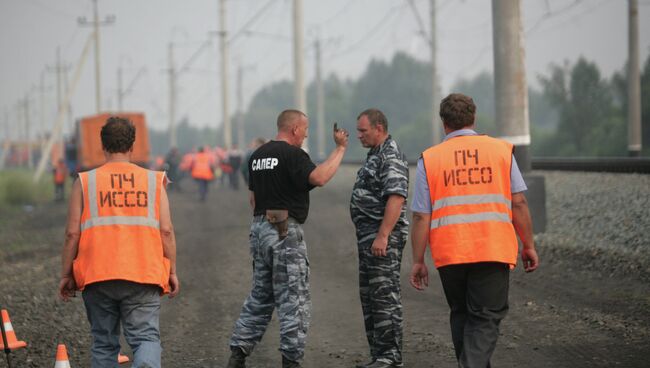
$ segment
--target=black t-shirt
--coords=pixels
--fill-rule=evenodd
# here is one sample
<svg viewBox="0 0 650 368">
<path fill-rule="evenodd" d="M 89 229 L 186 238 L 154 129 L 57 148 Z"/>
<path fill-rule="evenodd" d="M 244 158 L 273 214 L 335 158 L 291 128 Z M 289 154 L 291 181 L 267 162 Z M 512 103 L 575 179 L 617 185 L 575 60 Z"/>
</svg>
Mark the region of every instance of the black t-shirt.
<svg viewBox="0 0 650 368">
<path fill-rule="evenodd" d="M 283 141 L 270 141 L 257 149 L 251 156 L 248 162 L 249 180 L 249 189 L 255 193 L 255 204 L 254 215 L 263 215 L 267 209 L 288 209 L 290 217 L 294 218 L 300 223 L 304 223 L 307 217 L 309 209 L 309 191 L 315 187 L 309 183 L 309 175 L 316 167 L 306 152 L 300 148 L 291 145 Z"/>
</svg>

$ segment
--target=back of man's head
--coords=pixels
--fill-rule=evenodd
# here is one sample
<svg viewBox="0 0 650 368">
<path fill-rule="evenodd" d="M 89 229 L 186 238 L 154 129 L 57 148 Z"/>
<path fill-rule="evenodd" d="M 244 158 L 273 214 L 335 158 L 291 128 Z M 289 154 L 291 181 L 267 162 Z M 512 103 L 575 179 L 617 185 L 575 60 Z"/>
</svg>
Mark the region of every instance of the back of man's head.
<svg viewBox="0 0 650 368">
<path fill-rule="evenodd" d="M 134 125 L 129 119 L 115 116 L 111 116 L 107 120 L 106 124 L 102 128 L 100 132 L 103 149 L 109 153 L 127 153 L 132 149 L 135 139 L 136 130 Z"/>
<path fill-rule="evenodd" d="M 443 99 L 440 105 L 440 116 L 445 126 L 453 130 L 458 130 L 473 125 L 475 120 L 476 106 L 472 98 L 463 94 L 457 93 L 452 93 Z"/>
<path fill-rule="evenodd" d="M 277 126 L 278 132 L 285 132 L 290 131 L 293 126 L 299 121 L 302 116 L 307 117 L 304 113 L 298 110 L 290 109 L 281 112 L 277 119 Z"/>
</svg>

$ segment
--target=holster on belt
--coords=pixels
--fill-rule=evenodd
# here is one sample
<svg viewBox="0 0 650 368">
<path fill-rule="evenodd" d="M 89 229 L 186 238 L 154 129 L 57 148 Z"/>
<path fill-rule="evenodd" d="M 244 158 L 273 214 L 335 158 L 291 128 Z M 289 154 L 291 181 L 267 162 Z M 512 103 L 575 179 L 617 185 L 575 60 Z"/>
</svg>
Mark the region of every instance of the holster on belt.
<svg viewBox="0 0 650 368">
<path fill-rule="evenodd" d="M 280 240 L 282 240 L 286 238 L 288 234 L 288 220 L 289 216 L 288 214 L 288 210 L 266 210 L 266 218 L 270 224 L 274 226 L 278 232 Z"/>
</svg>

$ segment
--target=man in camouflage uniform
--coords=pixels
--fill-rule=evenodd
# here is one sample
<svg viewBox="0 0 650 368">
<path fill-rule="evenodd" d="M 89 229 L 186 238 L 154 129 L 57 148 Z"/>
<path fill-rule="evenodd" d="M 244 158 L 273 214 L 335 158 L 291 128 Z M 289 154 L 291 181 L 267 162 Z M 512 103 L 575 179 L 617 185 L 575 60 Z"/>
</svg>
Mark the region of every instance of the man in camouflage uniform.
<svg viewBox="0 0 650 368">
<path fill-rule="evenodd" d="M 275 139 L 259 147 L 248 160 L 250 200 L 254 211 L 250 234 L 250 252 L 253 259 L 253 284 L 251 292 L 244 304 L 230 340 L 231 356 L 226 367 L 231 368 L 245 367 L 245 359 L 260 341 L 271 319 L 274 308 L 277 307 L 280 326 L 280 348 L 283 368 L 299 367 L 304 354 L 305 341 L 310 319 L 309 265 L 303 231 L 301 225 L 307 218 L 309 207 L 309 191 L 315 187 L 325 185 L 334 175 L 341 162 L 347 146 L 348 132 L 334 128 L 334 139 L 336 147 L 326 161 L 317 166 L 311 160 L 308 154 L 300 148 L 307 134 L 308 120 L 305 114 L 296 110 L 286 110 L 280 114 L 277 121 L 278 133 Z"/>
<path fill-rule="evenodd" d="M 367 338 L 370 346 L 371 362 L 356 367 L 372 368 L 402 367 L 402 309 L 400 291 L 400 270 L 402 253 L 408 234 L 408 222 L 406 218 L 406 202 L 408 187 L 408 168 L 406 158 L 387 131 L 388 123 L 384 114 L 379 109 L 369 109 L 362 112 L 357 119 L 357 135 L 363 146 L 370 149 L 363 167 L 358 171 L 357 178 L 353 188 L 350 204 L 351 217 L 356 229 L 359 257 L 359 284 L 361 301 Z"/>
</svg>

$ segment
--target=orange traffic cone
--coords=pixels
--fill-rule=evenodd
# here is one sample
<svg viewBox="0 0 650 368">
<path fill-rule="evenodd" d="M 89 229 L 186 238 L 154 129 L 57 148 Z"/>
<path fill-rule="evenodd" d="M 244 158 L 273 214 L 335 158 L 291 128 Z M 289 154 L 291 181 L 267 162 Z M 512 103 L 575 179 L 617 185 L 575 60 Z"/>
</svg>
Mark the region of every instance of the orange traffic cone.
<svg viewBox="0 0 650 368">
<path fill-rule="evenodd" d="M 130 361 L 129 357 L 120 353 L 119 355 L 118 353 L 118 364 L 122 364 L 126 363 Z"/>
<path fill-rule="evenodd" d="M 56 361 L 54 367 L 55 368 L 71 368 L 70 365 L 66 348 L 64 344 L 59 344 L 57 347 L 56 357 Z"/>
<path fill-rule="evenodd" d="M 1 311 L 2 323 L 3 321 L 4 325 L 8 347 L 10 350 L 14 350 L 26 347 L 27 343 L 23 341 L 18 341 L 18 340 L 12 326 L 7 310 L 3 309 Z M 2 339 L 0 337 L 0 349 L 4 349 L 5 347 Z"/>
</svg>

